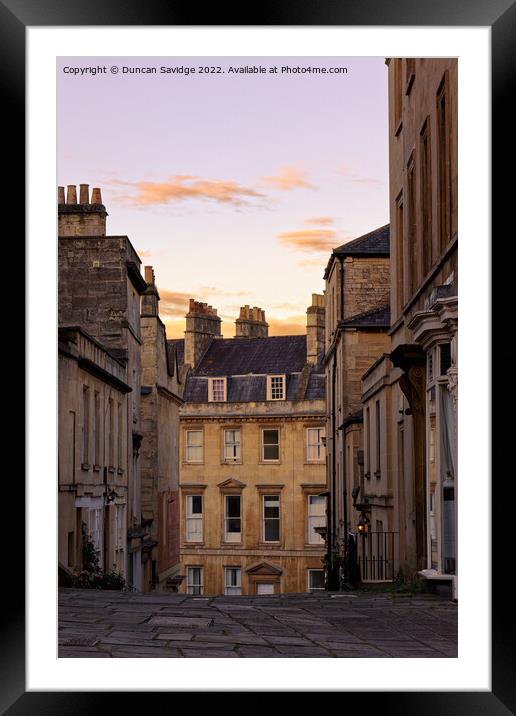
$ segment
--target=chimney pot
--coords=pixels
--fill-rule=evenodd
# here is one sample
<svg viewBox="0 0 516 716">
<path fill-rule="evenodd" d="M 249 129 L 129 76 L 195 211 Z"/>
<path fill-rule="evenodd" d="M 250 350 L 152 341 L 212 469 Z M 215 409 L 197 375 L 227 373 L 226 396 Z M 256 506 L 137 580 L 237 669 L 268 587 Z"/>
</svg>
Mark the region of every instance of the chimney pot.
<svg viewBox="0 0 516 716">
<path fill-rule="evenodd" d="M 58 204 L 65 204 L 65 191 L 63 186 L 59 186 L 58 189 Z"/>
<path fill-rule="evenodd" d="M 101 189 L 97 187 L 92 189 L 91 203 L 94 204 L 102 204 L 102 202 Z"/>
<path fill-rule="evenodd" d="M 68 185 L 67 188 L 67 204 L 77 204 L 77 199 L 76 186 L 74 185 Z"/>
<path fill-rule="evenodd" d="M 87 184 L 80 184 L 80 198 L 79 203 L 83 205 L 84 204 L 89 204 L 89 185 Z"/>
</svg>

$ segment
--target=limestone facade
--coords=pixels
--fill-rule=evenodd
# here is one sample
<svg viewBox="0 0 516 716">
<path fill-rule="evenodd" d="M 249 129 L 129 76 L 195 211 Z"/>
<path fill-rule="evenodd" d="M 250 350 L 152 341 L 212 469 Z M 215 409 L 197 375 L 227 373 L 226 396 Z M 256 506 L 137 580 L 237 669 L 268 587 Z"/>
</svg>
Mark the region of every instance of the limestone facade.
<svg viewBox="0 0 516 716">
<path fill-rule="evenodd" d="M 99 189 L 93 189 L 90 202 L 88 185 L 81 185 L 78 202 L 76 187 L 68 187 L 66 202 L 64 188 L 59 189 L 58 200 L 59 418 L 59 560 L 62 566 L 73 571 L 81 566 L 81 537 L 83 523 L 96 546 L 102 568 L 107 571 L 115 568 L 132 588 L 143 592 L 162 584 L 178 561 L 176 508 L 178 447 L 179 374 L 173 357 L 167 349 L 163 327 L 157 311 L 158 297 L 151 269 L 149 285 L 140 273 L 140 259 L 126 236 L 106 235 L 106 212 Z"/>
<path fill-rule="evenodd" d="M 406 502 L 400 510 L 400 563 L 404 573 L 451 581 L 456 595 L 458 562 L 456 529 L 457 491 L 456 429 L 457 369 L 457 289 L 458 285 L 457 260 L 458 230 L 457 192 L 457 59 L 388 59 L 389 89 L 389 120 L 391 247 L 392 267 L 391 304 L 392 318 L 390 360 L 385 380 L 385 390 L 390 391 L 392 410 L 383 428 L 390 431 L 389 445 L 393 473 Z"/>
<path fill-rule="evenodd" d="M 254 594 L 300 592 L 324 588 L 324 538 L 312 528 L 319 526 L 324 533 L 326 498 L 323 494 L 326 488 L 324 438 L 325 418 L 324 377 L 320 364 L 321 352 L 315 365 L 307 362 L 307 336 L 258 337 L 242 336 L 239 328 L 234 339 L 214 339 L 199 362 L 190 366 L 180 416 L 180 533 L 181 571 L 185 578 L 180 590 L 196 594 Z M 244 306 L 237 322 L 250 319 Z M 264 312 L 260 310 L 257 319 L 265 323 Z M 199 312 L 200 331 L 205 329 Z M 180 350 L 180 341 L 170 341 Z M 321 305 L 313 307 L 320 314 Z"/>
<path fill-rule="evenodd" d="M 361 377 L 377 357 L 389 349 L 388 329 L 390 325 L 389 298 L 390 285 L 389 230 L 388 224 L 355 239 L 334 250 L 326 267 L 326 312 L 327 318 L 324 362 L 326 371 L 327 399 L 327 474 L 328 494 L 327 576 L 329 589 L 338 589 L 348 578 L 346 563 L 349 535 L 355 533 L 361 512 L 356 505 L 356 487 L 361 486 L 360 498 L 364 497 L 363 461 L 359 461 L 359 454 L 363 452 L 363 426 Z"/>
</svg>

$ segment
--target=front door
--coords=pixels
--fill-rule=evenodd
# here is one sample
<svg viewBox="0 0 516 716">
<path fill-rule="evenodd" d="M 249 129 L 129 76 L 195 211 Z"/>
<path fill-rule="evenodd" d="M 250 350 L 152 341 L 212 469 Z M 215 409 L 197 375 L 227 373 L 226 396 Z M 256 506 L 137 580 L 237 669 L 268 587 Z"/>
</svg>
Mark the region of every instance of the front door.
<svg viewBox="0 0 516 716">
<path fill-rule="evenodd" d="M 257 594 L 260 595 L 267 595 L 274 594 L 275 592 L 273 583 L 264 583 L 258 582 L 257 585 Z"/>
</svg>

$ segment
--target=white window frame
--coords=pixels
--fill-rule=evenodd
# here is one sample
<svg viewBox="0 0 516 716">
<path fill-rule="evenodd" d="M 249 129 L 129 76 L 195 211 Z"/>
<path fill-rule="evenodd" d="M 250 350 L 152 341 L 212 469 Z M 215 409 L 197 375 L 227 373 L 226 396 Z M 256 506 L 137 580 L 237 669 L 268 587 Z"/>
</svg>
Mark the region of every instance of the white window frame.
<svg viewBox="0 0 516 716">
<path fill-rule="evenodd" d="M 308 569 L 307 572 L 307 591 L 311 593 L 316 592 L 325 591 L 324 586 L 322 588 L 320 587 L 312 588 L 311 581 L 311 574 L 314 572 L 322 572 L 324 578 L 324 570 L 322 569 Z"/>
<path fill-rule="evenodd" d="M 208 402 L 227 402 L 227 377 L 214 377 L 208 379 Z M 215 397 L 215 382 L 222 382 L 222 391 L 223 397 Z"/>
<path fill-rule="evenodd" d="M 263 494 L 262 497 L 262 541 L 266 543 L 272 543 L 279 544 L 281 540 L 281 499 L 279 494 Z M 278 507 L 278 517 L 265 517 L 265 500 L 272 498 L 277 499 Z M 274 520 L 278 522 L 278 539 L 274 540 L 268 540 L 266 537 L 266 521 L 271 521 L 269 520 Z"/>
<path fill-rule="evenodd" d="M 284 400 L 286 399 L 286 375 L 268 375 L 267 378 L 267 400 L 273 401 Z M 281 396 L 278 397 L 277 392 L 278 387 L 277 382 L 280 378 L 281 382 Z"/>
<path fill-rule="evenodd" d="M 204 594 L 204 571 L 202 566 L 196 565 L 187 566 L 187 594 L 191 594 L 196 596 Z M 193 570 L 199 570 L 199 583 L 195 583 L 192 579 L 193 574 Z"/>
<path fill-rule="evenodd" d="M 231 567 L 224 567 L 224 594 L 228 596 L 234 596 L 241 595 L 242 592 L 241 587 L 241 568 L 239 567 L 229 566 Z M 231 584 L 231 575 L 236 573 L 236 584 Z"/>
<path fill-rule="evenodd" d="M 323 506 L 326 501 L 326 498 L 316 494 L 309 494 L 307 497 L 307 544 L 324 544 L 324 540 L 321 535 L 314 531 L 314 527 L 321 526 L 326 526 L 326 515 L 324 510 L 323 515 L 312 514 L 311 509 L 311 498 L 318 497 L 323 500 Z"/>
<path fill-rule="evenodd" d="M 241 461 L 241 428 L 223 428 L 223 461 L 227 463 L 235 463 Z M 238 433 L 238 442 L 227 443 L 226 438 L 226 433 Z M 232 456 L 227 454 L 227 448 L 233 448 L 234 455 Z"/>
<path fill-rule="evenodd" d="M 325 461 L 325 445 L 324 441 L 325 435 L 325 426 L 312 426 L 306 428 L 306 458 L 307 462 L 319 463 Z M 311 442 L 311 433 L 313 433 L 317 431 L 317 439 L 315 442 Z M 310 448 L 315 448 L 316 456 L 311 456 L 310 452 Z"/>
<path fill-rule="evenodd" d="M 280 461 L 281 449 L 281 437 L 280 428 L 269 427 L 267 428 L 261 428 L 261 458 L 262 462 L 276 463 Z M 264 435 L 265 431 L 270 431 L 274 430 L 277 432 L 278 440 L 277 444 L 278 450 L 278 458 L 265 458 L 265 448 Z M 268 443 L 268 445 L 275 445 L 275 443 Z"/>
<path fill-rule="evenodd" d="M 202 494 L 190 494 L 185 496 L 185 542 L 192 543 L 196 543 L 203 542 L 203 511 L 204 507 Z M 192 510 L 193 497 L 199 497 L 201 501 L 201 513 L 193 513 Z M 191 533 L 189 531 L 189 527 L 194 526 L 198 527 L 200 523 L 200 528 L 200 536 L 191 536 L 191 534 L 196 535 L 199 531 L 197 528 Z"/>
<path fill-rule="evenodd" d="M 242 494 L 224 494 L 224 542 L 233 543 L 242 544 Z M 231 497 L 239 497 L 240 504 L 239 517 L 228 516 L 227 512 L 228 498 Z M 236 520 L 237 518 L 240 522 L 240 532 L 229 532 L 228 527 L 229 520 Z"/>
<path fill-rule="evenodd" d="M 204 437 L 202 429 L 195 428 L 185 429 L 185 462 L 195 464 L 202 464 L 204 455 Z M 189 435 L 192 433 L 200 433 L 201 437 L 200 445 L 189 445 Z M 200 448 L 200 459 L 191 459 L 189 455 L 189 448 Z"/>
</svg>

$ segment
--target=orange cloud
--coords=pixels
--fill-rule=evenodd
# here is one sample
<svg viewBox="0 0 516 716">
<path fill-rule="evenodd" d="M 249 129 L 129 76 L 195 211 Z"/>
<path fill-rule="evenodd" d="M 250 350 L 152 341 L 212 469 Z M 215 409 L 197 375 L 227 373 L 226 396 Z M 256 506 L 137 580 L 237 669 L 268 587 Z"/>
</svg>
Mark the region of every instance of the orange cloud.
<svg viewBox="0 0 516 716">
<path fill-rule="evenodd" d="M 305 223 L 311 225 L 321 225 L 319 226 L 332 225 L 334 222 L 334 218 L 326 216 L 320 216 L 322 217 L 317 217 L 305 219 Z"/>
<path fill-rule="evenodd" d="M 304 188 L 317 189 L 317 187 L 306 180 L 306 172 L 300 170 L 292 166 L 283 166 L 276 176 L 268 176 L 262 177 L 263 181 L 269 184 L 275 188 L 283 191 L 287 191 L 298 188 Z"/>
<path fill-rule="evenodd" d="M 210 200 L 220 203 L 239 205 L 243 204 L 247 198 L 261 198 L 265 196 L 254 189 L 229 180 L 208 180 L 189 175 L 177 175 L 164 182 L 156 182 L 146 181 L 130 182 L 118 180 L 113 180 L 109 183 L 128 187 L 130 191 L 126 194 L 120 193 L 117 199 L 136 205 L 160 205 L 192 199 Z"/>
<path fill-rule="evenodd" d="M 160 298 L 159 309 L 160 315 L 165 322 L 167 317 L 179 315 L 180 314 L 184 333 L 184 317 L 188 311 L 189 299 L 194 296 L 190 293 L 177 292 L 161 289 L 158 287 Z"/>
<path fill-rule="evenodd" d="M 331 229 L 312 229 L 308 230 L 303 230 L 287 232 L 278 235 L 280 242 L 288 247 L 307 252 L 322 252 L 330 250 L 336 245 L 336 232 Z"/>
<path fill-rule="evenodd" d="M 269 325 L 269 335 L 273 336 L 286 335 L 301 335 L 306 333 L 306 315 L 297 315 L 291 316 L 285 319 L 280 319 L 268 317 L 267 321 Z"/>
</svg>

